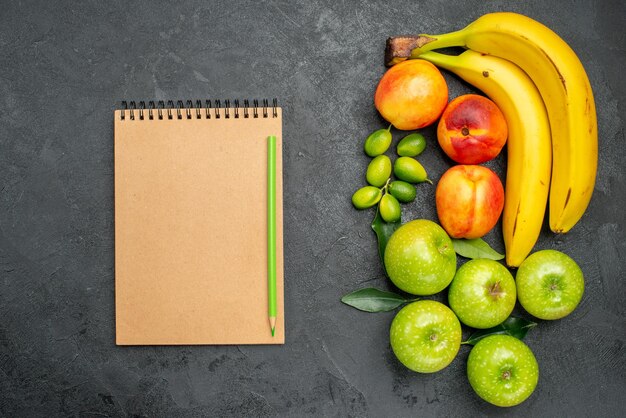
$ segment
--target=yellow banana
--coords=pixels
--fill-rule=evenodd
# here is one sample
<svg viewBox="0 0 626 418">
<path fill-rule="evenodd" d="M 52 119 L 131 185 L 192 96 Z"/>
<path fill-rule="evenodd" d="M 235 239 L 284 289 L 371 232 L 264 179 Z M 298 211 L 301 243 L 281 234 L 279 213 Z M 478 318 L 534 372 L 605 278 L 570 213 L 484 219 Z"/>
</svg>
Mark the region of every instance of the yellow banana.
<svg viewBox="0 0 626 418">
<path fill-rule="evenodd" d="M 452 72 L 482 91 L 495 102 L 504 114 L 508 127 L 507 153 L 508 157 L 503 218 L 503 234 L 506 251 L 506 261 L 509 266 L 516 267 L 528 256 L 539 236 L 543 222 L 548 196 L 552 158 L 549 121 L 543 101 L 536 87 L 527 74 L 514 64 L 504 59 L 468 50 L 457 56 L 446 55 L 433 52 L 422 53 L 419 57 Z"/>
<path fill-rule="evenodd" d="M 416 58 L 422 53 L 433 49 L 455 46 L 464 46 L 472 50 L 506 59 L 516 64 L 530 76 L 542 96 L 550 120 L 553 152 L 553 163 L 549 202 L 549 214 L 550 228 L 557 233 L 567 233 L 583 215 L 590 201 L 594 186 L 597 166 L 597 126 L 595 106 L 592 90 L 583 66 L 574 52 L 560 37 L 547 27 L 528 17 L 513 13 L 493 13 L 482 16 L 462 30 L 440 35 L 420 35 L 419 46 L 411 51 L 411 58 Z"/>
</svg>

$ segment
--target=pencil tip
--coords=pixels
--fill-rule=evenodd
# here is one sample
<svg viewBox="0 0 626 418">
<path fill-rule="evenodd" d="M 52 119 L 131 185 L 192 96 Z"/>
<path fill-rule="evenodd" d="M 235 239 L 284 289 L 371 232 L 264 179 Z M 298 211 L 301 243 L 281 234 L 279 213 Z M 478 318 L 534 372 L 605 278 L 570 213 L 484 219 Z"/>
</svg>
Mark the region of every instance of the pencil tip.
<svg viewBox="0 0 626 418">
<path fill-rule="evenodd" d="M 270 327 L 272 336 L 273 338 L 275 334 L 276 322 L 276 317 L 274 316 L 270 316 L 272 317 L 269 317 Z"/>
</svg>

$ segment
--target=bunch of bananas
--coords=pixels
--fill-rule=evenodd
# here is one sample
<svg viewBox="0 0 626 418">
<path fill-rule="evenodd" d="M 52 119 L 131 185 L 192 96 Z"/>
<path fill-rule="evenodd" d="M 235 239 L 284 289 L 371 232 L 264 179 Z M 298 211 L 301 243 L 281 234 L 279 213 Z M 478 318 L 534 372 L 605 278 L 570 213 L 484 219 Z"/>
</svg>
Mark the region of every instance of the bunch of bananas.
<svg viewBox="0 0 626 418">
<path fill-rule="evenodd" d="M 591 87 L 583 66 L 574 52 L 556 33 L 533 19 L 519 14 L 502 12 L 486 14 L 461 30 L 445 34 L 390 38 L 387 43 L 386 65 L 393 65 L 403 60 L 417 58 L 424 59 L 452 72 L 484 92 L 499 106 L 506 118 L 509 130 L 508 147 L 508 161 L 503 218 L 503 233 L 506 251 L 506 261 L 509 266 L 519 266 L 532 249 L 539 236 L 548 200 L 550 229 L 557 233 L 566 233 L 579 221 L 588 206 L 594 187 L 597 165 L 597 126 L 595 106 Z M 453 46 L 467 47 L 466 51 L 456 57 L 428 51 Z"/>
</svg>

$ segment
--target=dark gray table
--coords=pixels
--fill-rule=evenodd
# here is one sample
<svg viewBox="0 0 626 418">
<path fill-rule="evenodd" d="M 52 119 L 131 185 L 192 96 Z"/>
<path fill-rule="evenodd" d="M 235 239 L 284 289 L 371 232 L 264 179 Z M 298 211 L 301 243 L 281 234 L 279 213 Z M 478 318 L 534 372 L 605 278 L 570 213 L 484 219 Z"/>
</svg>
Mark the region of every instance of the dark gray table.
<svg viewBox="0 0 626 418">
<path fill-rule="evenodd" d="M 398 2 L 375 1 L 161 2 L 4 2 L 0 11 L 0 416 L 217 416 L 551 416 L 624 417 L 625 369 L 625 173 L 624 169 L 626 6 L 622 1 L 505 2 L 414 0 Z M 568 41 L 583 61 L 594 89 L 598 111 L 600 151 L 597 185 L 589 210 L 572 232 L 560 238 L 544 231 L 536 247 L 561 249 L 578 261 L 586 276 L 586 292 L 580 307 L 564 321 L 542 322 L 526 339 L 539 360 L 541 375 L 537 391 L 521 406 L 506 410 L 490 406 L 475 396 L 465 377 L 466 347 L 446 370 L 429 376 L 412 373 L 398 363 L 390 350 L 387 331 L 394 314 L 364 314 L 340 304 L 339 296 L 366 285 L 387 288 L 370 228 L 372 211 L 358 212 L 351 207 L 349 195 L 363 184 L 367 158 L 360 148 L 367 133 L 384 125 L 372 105 L 375 86 L 383 71 L 382 56 L 386 37 L 394 34 L 449 31 L 463 26 L 485 12 L 504 9 L 521 12 L 547 24 Z M 112 112 L 116 100 L 205 98 L 278 97 L 284 109 L 286 305 L 287 344 L 283 347 L 116 347 L 114 341 L 113 135 Z M 404 208 L 404 219 L 434 218 L 434 187 L 422 186 L 416 202 Z M 436 180 L 448 166 L 431 128 L 424 130 L 430 145 L 421 160 Z M 451 97 L 473 90 L 448 74 Z M 486 237 L 495 248 L 503 250 L 498 228 Z M 505 155 L 487 165 L 504 175 Z"/>
</svg>

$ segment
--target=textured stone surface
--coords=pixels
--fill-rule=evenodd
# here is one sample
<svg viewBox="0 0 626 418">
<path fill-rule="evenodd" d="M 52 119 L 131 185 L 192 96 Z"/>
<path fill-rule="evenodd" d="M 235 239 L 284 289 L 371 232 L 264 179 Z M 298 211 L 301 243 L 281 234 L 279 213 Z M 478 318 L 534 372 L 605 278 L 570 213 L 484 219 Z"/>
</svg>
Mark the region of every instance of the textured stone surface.
<svg viewBox="0 0 626 418">
<path fill-rule="evenodd" d="M 0 20 L 0 416 L 223 416 L 494 416 L 623 416 L 626 385 L 624 277 L 626 273 L 624 151 L 626 8 L 621 1 L 535 1 L 453 2 L 404 0 L 400 1 L 86 2 L 3 2 Z M 342 294 L 367 285 L 387 288 L 369 225 L 372 211 L 355 212 L 348 197 L 363 184 L 367 160 L 361 149 L 366 134 L 385 125 L 372 106 L 373 90 L 384 69 L 382 61 L 385 40 L 389 35 L 420 32 L 446 32 L 463 26 L 481 14 L 496 10 L 519 11 L 546 23 L 569 42 L 586 66 L 596 97 L 599 119 L 600 155 L 597 187 L 589 211 L 569 235 L 559 237 L 544 231 L 536 248 L 562 249 L 578 261 L 586 277 L 586 292 L 580 307 L 564 321 L 542 322 L 526 339 L 539 361 L 541 373 L 538 389 L 524 405 L 505 411 L 485 404 L 474 395 L 465 377 L 466 347 L 446 370 L 429 376 L 412 373 L 400 365 L 389 348 L 388 331 L 393 314 L 364 314 L 339 303 Z M 278 97 L 284 107 L 286 304 L 287 344 L 283 347 L 116 347 L 114 343 L 113 185 L 112 112 L 116 100 L 206 98 Z M 430 143 L 421 159 L 433 180 L 438 179 L 450 163 L 435 145 L 434 128 L 423 130 Z M 435 218 L 433 187 L 420 186 L 416 202 L 404 207 L 404 219 Z M 472 90 L 447 73 L 451 97 Z M 501 234 L 496 229 L 486 239 L 502 251 Z M 504 175 L 505 161 L 502 156 L 487 165 Z"/>
</svg>

